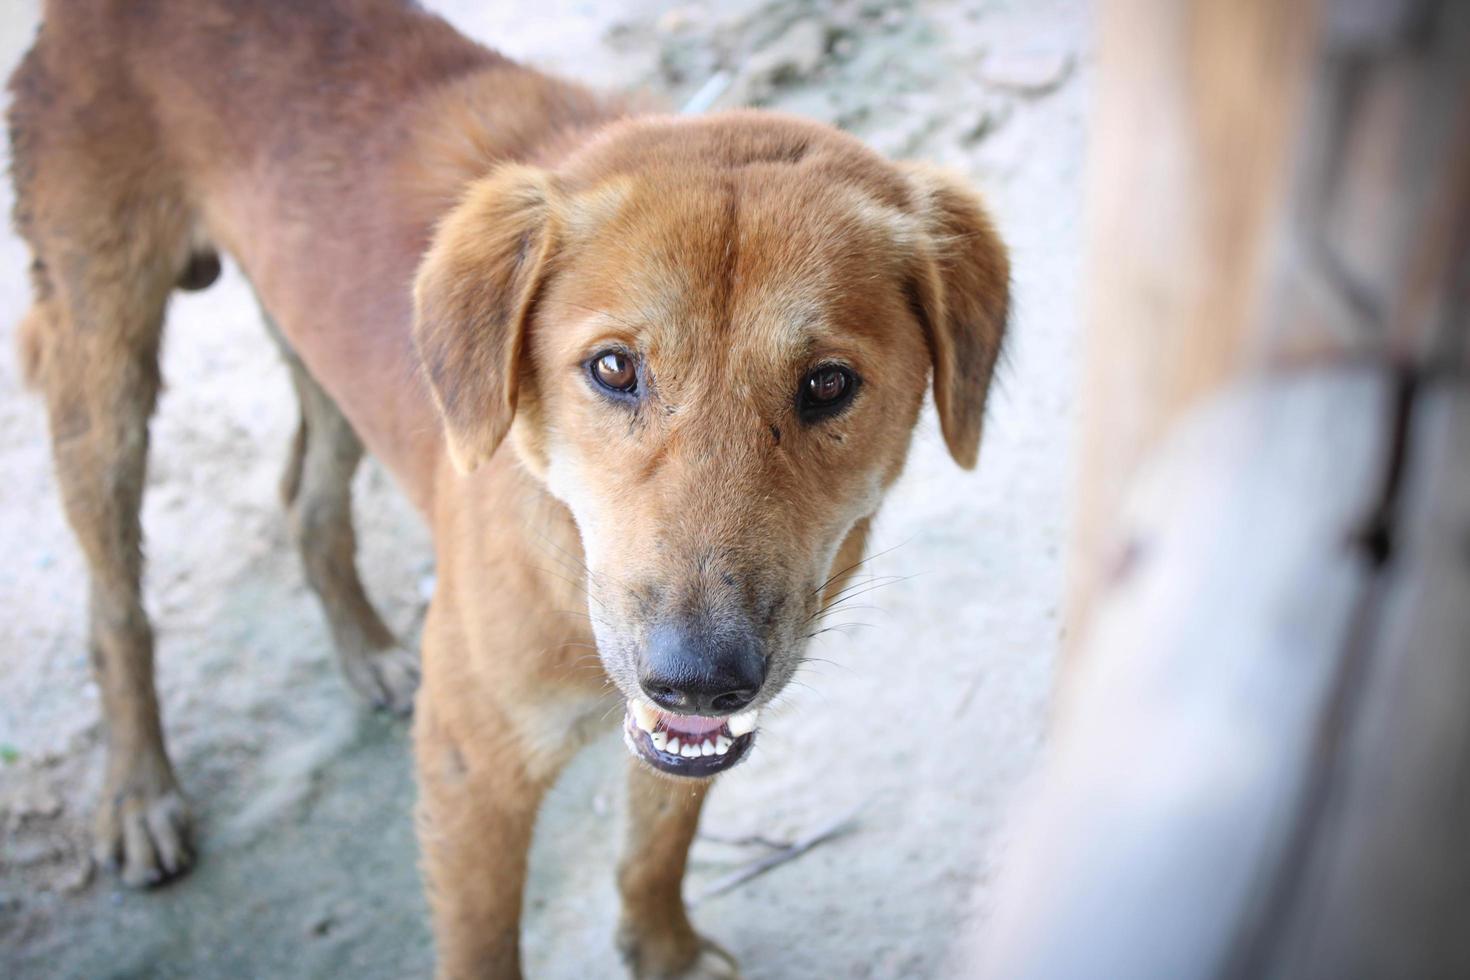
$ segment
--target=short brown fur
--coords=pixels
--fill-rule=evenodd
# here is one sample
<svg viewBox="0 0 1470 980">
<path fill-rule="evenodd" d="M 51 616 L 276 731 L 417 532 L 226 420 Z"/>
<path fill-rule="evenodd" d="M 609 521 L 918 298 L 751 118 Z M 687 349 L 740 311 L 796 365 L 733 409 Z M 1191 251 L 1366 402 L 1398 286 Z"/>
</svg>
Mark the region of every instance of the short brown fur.
<svg viewBox="0 0 1470 980">
<path fill-rule="evenodd" d="M 860 561 L 870 517 L 900 470 L 931 374 L 945 440 L 958 463 L 974 465 L 988 384 L 1003 337 L 1008 278 L 1005 252 L 975 197 L 948 175 L 886 163 L 846 136 L 809 122 L 749 111 L 688 120 L 635 114 L 623 103 L 523 68 L 459 36 L 441 20 L 390 0 L 329 0 L 309 5 L 179 0 L 50 2 L 38 40 L 10 81 L 17 226 L 32 247 L 35 304 L 18 331 L 23 370 L 46 400 L 61 498 L 91 570 L 90 636 L 108 732 L 107 774 L 96 827 L 97 850 L 135 884 L 156 883 L 190 864 L 188 812 L 165 748 L 152 679 L 152 630 L 141 603 L 141 498 L 164 312 L 172 289 L 207 286 L 227 252 L 248 276 L 288 361 L 303 413 L 281 485 L 312 588 L 320 595 L 348 680 L 371 701 L 402 712 L 412 703 L 417 668 L 367 602 L 355 569 L 348 485 L 364 447 L 382 460 L 433 527 L 439 580 L 425 626 L 415 728 L 421 842 L 442 976 L 515 976 L 528 840 L 541 796 L 567 758 L 601 729 L 610 698 L 638 697 L 638 651 L 662 616 L 722 614 L 749 624 L 769 663 L 760 703 L 777 693 L 800 662 L 812 619 Z M 679 886 L 706 783 L 665 778 L 631 762 L 632 831 L 619 870 L 622 951 L 637 976 L 733 976 L 733 962 L 688 925 Z M 794 400 L 805 370 L 832 360 L 854 367 L 862 383 L 843 414 L 812 423 Z M 587 358 L 611 344 L 635 353 L 648 383 L 636 406 L 614 404 L 588 380 Z M 595 642 L 604 670 L 590 669 L 584 651 Z"/>
</svg>

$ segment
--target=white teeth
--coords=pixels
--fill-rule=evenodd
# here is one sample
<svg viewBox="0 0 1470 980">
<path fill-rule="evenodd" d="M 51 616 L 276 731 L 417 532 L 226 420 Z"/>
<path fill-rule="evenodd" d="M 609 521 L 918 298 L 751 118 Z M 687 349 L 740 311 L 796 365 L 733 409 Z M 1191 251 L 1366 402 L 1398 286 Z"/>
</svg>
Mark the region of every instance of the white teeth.
<svg viewBox="0 0 1470 980">
<path fill-rule="evenodd" d="M 658 712 L 652 705 L 645 701 L 638 699 L 631 702 L 630 708 L 637 726 L 646 733 L 653 733 L 658 718 Z"/>
<path fill-rule="evenodd" d="M 755 709 L 730 717 L 727 724 L 732 735 L 739 737 L 755 730 L 758 722 L 759 710 Z"/>
<path fill-rule="evenodd" d="M 665 754 L 692 759 L 727 754 L 734 744 L 734 740 L 723 732 L 715 733 L 712 738 L 706 738 L 701 742 L 694 741 L 695 736 L 686 736 L 684 741 L 666 731 L 658 731 L 644 725 L 644 715 L 641 709 L 646 708 L 657 719 L 657 711 L 643 702 L 634 702 L 632 710 L 640 728 L 649 733 L 651 743 L 656 750 Z M 756 726 L 758 712 L 749 712 L 730 718 L 727 723 L 736 736 L 752 731 Z"/>
</svg>

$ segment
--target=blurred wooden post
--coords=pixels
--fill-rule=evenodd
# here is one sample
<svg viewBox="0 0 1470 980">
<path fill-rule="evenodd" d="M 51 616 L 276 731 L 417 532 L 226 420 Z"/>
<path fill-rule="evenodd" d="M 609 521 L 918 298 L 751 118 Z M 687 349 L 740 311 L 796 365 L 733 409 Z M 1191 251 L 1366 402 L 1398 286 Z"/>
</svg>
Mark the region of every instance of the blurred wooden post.
<svg viewBox="0 0 1470 980">
<path fill-rule="evenodd" d="M 1256 356 L 1252 335 L 1256 276 L 1283 190 L 1293 132 L 1303 100 L 1315 16 L 1289 0 L 1110 0 L 1101 5 L 1098 92 L 1089 165 L 1088 206 L 1089 244 L 1087 341 L 1082 398 L 1082 491 L 1073 539 L 1068 621 L 1073 653 L 1102 568 L 1111 560 L 1108 527 L 1130 477 L 1179 413 L 1230 378 Z"/>
<path fill-rule="evenodd" d="M 985 976 L 1032 977 L 1470 976 L 1470 619 L 1470 3 L 1448 0 L 1110 0 L 1104 3 L 1091 196 L 1090 317 L 1081 478 L 1061 705 L 1045 774 L 1021 821 L 984 944 Z"/>
<path fill-rule="evenodd" d="M 1073 542 L 1069 602 L 1070 650 L 1075 652 L 1100 576 L 1118 556 L 1108 530 L 1128 481 L 1175 420 L 1220 385 L 1246 371 L 1336 356 L 1425 363 L 1442 355 L 1464 363 L 1464 287 L 1454 285 L 1455 263 L 1464 261 L 1470 193 L 1470 108 L 1464 3 L 1409 0 L 1325 0 L 1321 5 L 1285 0 L 1109 0 L 1102 4 L 1099 88 L 1089 187 L 1090 252 L 1088 345 L 1082 407 L 1082 487 Z"/>
</svg>

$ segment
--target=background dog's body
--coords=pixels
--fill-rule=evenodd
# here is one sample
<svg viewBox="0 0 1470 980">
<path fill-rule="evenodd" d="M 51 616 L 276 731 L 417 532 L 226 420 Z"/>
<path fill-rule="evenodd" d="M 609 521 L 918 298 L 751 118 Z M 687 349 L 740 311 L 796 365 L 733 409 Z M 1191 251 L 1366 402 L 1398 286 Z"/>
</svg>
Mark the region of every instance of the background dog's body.
<svg viewBox="0 0 1470 980">
<path fill-rule="evenodd" d="M 88 272 L 91 276 L 149 274 L 154 295 L 164 280 L 182 281 L 198 251 L 220 247 L 241 265 L 265 308 L 319 381 L 421 509 L 427 508 L 440 433 L 408 345 L 412 277 L 433 225 L 486 162 L 554 151 L 549 136 L 605 121 L 617 113 L 584 90 L 523 68 L 464 38 L 440 19 L 392 0 L 335 0 L 301 9 L 270 3 L 212 4 L 148 1 L 49 4 L 41 36 L 12 80 L 19 226 L 41 252 L 42 296 L 51 295 L 63 273 L 43 257 L 65 248 L 99 250 L 79 230 L 64 242 L 45 241 L 72 211 L 130 232 L 114 267 Z"/>
<path fill-rule="evenodd" d="M 606 710 L 599 671 L 578 669 L 592 635 L 567 611 L 584 604 L 579 536 L 566 506 L 541 488 L 556 451 L 534 425 L 520 428 L 520 459 L 493 450 L 511 421 L 496 415 L 494 390 L 514 389 L 479 346 L 493 333 L 524 330 L 534 291 L 517 270 L 547 259 L 546 235 L 525 214 L 535 170 L 482 178 L 499 160 L 559 166 L 621 108 L 472 46 L 436 19 L 384 2 L 321 4 L 306 15 L 260 3 L 214 8 L 162 2 L 53 6 L 37 45 L 12 80 L 18 226 L 33 246 L 36 305 L 20 337 L 29 372 L 46 395 L 62 494 L 93 574 L 92 643 L 109 729 L 109 767 L 96 836 L 102 856 L 122 858 L 126 878 L 144 884 L 184 869 L 189 860 L 186 812 L 163 747 L 151 677 L 152 635 L 139 597 L 141 492 L 164 306 L 173 287 L 205 285 L 216 247 L 237 258 L 283 338 L 304 414 L 283 486 L 313 588 L 322 596 L 348 678 L 372 700 L 405 709 L 415 680 L 412 664 L 367 603 L 354 568 L 348 485 L 363 442 L 383 459 L 435 529 L 440 582 L 424 637 L 427 680 L 416 739 L 426 815 L 423 842 L 445 973 L 503 975 L 516 970 L 518 918 L 527 844 L 541 791 Z M 855 511 L 831 521 L 817 586 L 802 603 L 819 603 L 861 551 L 868 514 L 901 465 L 931 355 L 944 430 L 956 458 L 971 463 L 1005 309 L 1005 260 L 978 208 L 952 185 L 894 174 L 849 141 L 786 121 L 738 119 L 687 135 L 644 129 L 570 174 L 587 196 L 640 170 L 640 152 L 679 181 L 748 160 L 796 168 L 811 151 L 817 167 L 793 183 L 863 189 L 858 197 L 819 201 L 783 235 L 831 268 L 852 253 L 894 268 L 894 279 L 845 273 L 862 308 L 908 323 L 890 385 L 876 356 L 871 398 L 901 395 L 863 464 L 874 474 Z M 621 870 L 624 951 L 641 975 L 723 974 L 729 961 L 691 931 L 678 890 L 704 787 L 667 784 L 636 765 L 630 850 Z M 662 215 L 646 230 L 653 253 L 708 202 L 696 194 L 682 213 Z M 408 287 L 436 220 L 455 207 L 420 278 L 417 338 Z M 476 291 L 463 315 L 441 324 L 444 290 Z M 447 420 L 455 461 L 490 460 L 471 478 L 455 472 L 434 405 Z M 477 253 L 484 234 L 509 236 L 506 258 Z M 715 234 L 692 246 L 716 257 L 733 246 Z M 777 239 L 767 238 L 771 268 L 783 271 Z M 533 417 L 555 402 L 542 384 Z M 837 207 L 841 222 L 822 224 L 821 209 Z M 424 357 L 436 401 L 418 372 Z"/>
</svg>

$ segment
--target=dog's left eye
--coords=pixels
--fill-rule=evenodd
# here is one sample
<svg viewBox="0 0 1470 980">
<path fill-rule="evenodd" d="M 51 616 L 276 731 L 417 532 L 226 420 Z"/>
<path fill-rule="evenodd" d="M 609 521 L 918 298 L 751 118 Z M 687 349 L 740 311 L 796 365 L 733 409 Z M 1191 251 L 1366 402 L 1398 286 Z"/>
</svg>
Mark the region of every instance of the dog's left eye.
<svg viewBox="0 0 1470 980">
<path fill-rule="evenodd" d="M 826 365 L 813 370 L 802 380 L 798 394 L 798 408 L 804 417 L 811 420 L 836 412 L 847 404 L 856 390 L 858 379 L 850 369 L 839 365 Z"/>
<path fill-rule="evenodd" d="M 611 391 L 622 394 L 630 394 L 636 391 L 638 381 L 636 368 L 632 358 L 623 352 L 615 351 L 605 351 L 595 357 L 590 364 L 590 372 L 595 381 L 601 386 Z"/>
</svg>

